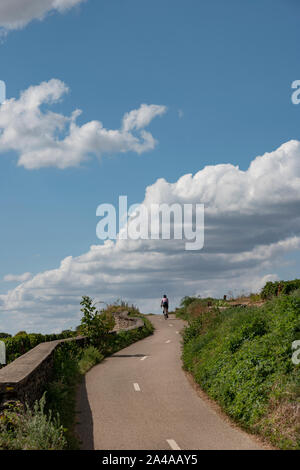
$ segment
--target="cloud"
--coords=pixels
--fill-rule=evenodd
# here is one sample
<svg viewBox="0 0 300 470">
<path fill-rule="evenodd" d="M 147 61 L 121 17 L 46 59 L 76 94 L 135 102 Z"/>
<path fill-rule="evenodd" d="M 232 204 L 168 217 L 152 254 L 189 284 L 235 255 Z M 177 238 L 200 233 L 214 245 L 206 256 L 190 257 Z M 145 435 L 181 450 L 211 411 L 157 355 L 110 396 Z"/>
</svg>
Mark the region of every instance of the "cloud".
<svg viewBox="0 0 300 470">
<path fill-rule="evenodd" d="M 27 272 L 20 275 L 8 274 L 3 277 L 3 281 L 6 282 L 24 282 L 29 280 L 32 276 L 33 275 L 29 272 Z"/>
<path fill-rule="evenodd" d="M 139 154 L 154 149 L 156 142 L 152 134 L 144 129 L 157 116 L 163 115 L 166 111 L 166 106 L 141 104 L 140 108 L 125 114 L 121 129 L 117 130 L 106 129 L 100 121 L 91 121 L 80 126 L 75 122 L 82 111 L 76 109 L 70 117 L 50 111 L 47 107 L 60 101 L 65 94 L 69 92 L 67 85 L 59 80 L 53 79 L 36 86 L 32 86 L 22 92 L 19 99 L 13 98 L 5 101 L 0 107 L 0 153 L 15 151 L 19 156 L 18 165 L 30 170 L 45 167 L 56 167 L 62 169 L 79 165 L 92 155 L 99 157 L 104 154 L 111 153 L 123 153 L 131 151 Z"/>
<path fill-rule="evenodd" d="M 158 312 L 160 295 L 167 293 L 173 306 L 185 295 L 197 294 L 222 296 L 229 291 L 239 292 L 257 290 L 268 280 L 278 278 L 276 273 L 285 254 L 300 250 L 300 142 L 291 140 L 272 152 L 255 158 L 247 170 L 243 171 L 231 164 L 207 166 L 194 175 L 186 174 L 172 184 L 161 178 L 146 189 L 143 203 L 148 207 L 155 203 L 178 203 L 182 205 L 188 203 L 205 203 L 205 245 L 202 251 L 184 251 L 184 240 L 126 240 L 108 241 L 101 245 L 94 245 L 82 256 L 65 258 L 57 269 L 42 272 L 0 297 L 0 329 L 13 330 L 17 321 L 18 328 L 47 331 L 76 325 L 80 320 L 79 304 L 81 295 L 90 295 L 100 301 L 111 301 L 121 297 L 138 304 L 142 310 Z M 129 218 L 129 225 L 134 222 Z"/>
<path fill-rule="evenodd" d="M 138 110 L 134 110 L 128 113 L 126 113 L 123 119 L 123 129 L 125 132 L 142 129 L 150 124 L 154 117 L 163 115 L 167 109 L 161 106 L 155 105 L 148 105 L 142 104 Z"/>
<path fill-rule="evenodd" d="M 16 29 L 20 29 L 24 27 L 34 19 L 42 20 L 49 12 L 56 11 L 62 13 L 71 8 L 82 3 L 87 0 L 13 0 L 1 0 L 0 5 L 0 27 L 4 28 L 5 31 Z"/>
</svg>

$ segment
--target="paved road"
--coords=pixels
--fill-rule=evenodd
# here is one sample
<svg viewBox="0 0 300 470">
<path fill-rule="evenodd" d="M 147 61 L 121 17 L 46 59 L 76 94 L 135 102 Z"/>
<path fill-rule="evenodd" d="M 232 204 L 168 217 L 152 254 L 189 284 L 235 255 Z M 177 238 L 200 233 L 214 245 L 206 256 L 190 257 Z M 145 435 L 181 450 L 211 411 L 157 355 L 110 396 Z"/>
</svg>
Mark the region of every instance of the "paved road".
<svg viewBox="0 0 300 470">
<path fill-rule="evenodd" d="M 205 402 L 199 396 L 187 379 L 181 367 L 180 336 L 179 332 L 183 327 L 183 321 L 175 319 L 164 320 L 162 316 L 151 317 L 156 329 L 154 335 L 136 343 L 106 359 L 87 373 L 78 393 L 78 419 L 77 432 L 82 442 L 82 449 L 111 450 L 167 450 L 174 449 L 191 450 L 214 449 L 257 449 L 261 448 L 252 437 L 228 424 Z"/>
</svg>

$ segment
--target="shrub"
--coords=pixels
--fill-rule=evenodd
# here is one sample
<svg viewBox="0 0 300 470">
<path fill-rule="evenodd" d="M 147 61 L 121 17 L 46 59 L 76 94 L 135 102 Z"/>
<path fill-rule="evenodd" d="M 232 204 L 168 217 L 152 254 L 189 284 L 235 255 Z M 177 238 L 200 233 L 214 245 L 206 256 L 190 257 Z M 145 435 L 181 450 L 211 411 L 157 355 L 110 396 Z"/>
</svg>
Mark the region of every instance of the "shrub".
<svg viewBox="0 0 300 470">
<path fill-rule="evenodd" d="M 40 401 L 36 401 L 32 410 L 28 406 L 25 407 L 19 403 L 13 404 L 0 415 L 0 450 L 63 450 L 66 446 L 66 440 L 64 436 L 64 431 L 61 425 L 58 417 L 54 417 L 51 412 L 45 413 L 45 394 Z"/>
<path fill-rule="evenodd" d="M 192 339 L 200 335 L 201 331 L 202 331 L 203 321 L 201 317 L 200 317 L 190 321 L 188 327 L 185 327 L 182 334 L 183 334 L 183 340 L 184 344 L 186 344 Z"/>
<path fill-rule="evenodd" d="M 99 363 L 103 360 L 104 357 L 99 350 L 92 346 L 88 346 L 90 347 L 84 349 L 81 357 L 79 361 L 79 372 L 83 375 L 90 369 L 95 365 Z"/>
<path fill-rule="evenodd" d="M 8 338 L 12 336 L 11 335 L 7 333 L 1 332 L 0 333 L 0 339 Z"/>
<path fill-rule="evenodd" d="M 264 299 L 270 299 L 275 296 L 279 294 L 288 295 L 292 293 L 294 291 L 300 288 L 300 279 L 294 279 L 296 280 L 287 281 L 283 281 L 267 282 L 261 292 L 261 297 Z"/>
<path fill-rule="evenodd" d="M 110 331 L 114 328 L 115 322 L 113 315 L 109 312 L 104 312 L 100 313 L 97 309 L 91 298 L 87 296 L 83 296 L 81 301 L 82 309 L 83 316 L 81 320 L 81 328 L 82 334 L 88 337 L 90 342 L 94 346 L 99 346 L 101 342 Z"/>
</svg>

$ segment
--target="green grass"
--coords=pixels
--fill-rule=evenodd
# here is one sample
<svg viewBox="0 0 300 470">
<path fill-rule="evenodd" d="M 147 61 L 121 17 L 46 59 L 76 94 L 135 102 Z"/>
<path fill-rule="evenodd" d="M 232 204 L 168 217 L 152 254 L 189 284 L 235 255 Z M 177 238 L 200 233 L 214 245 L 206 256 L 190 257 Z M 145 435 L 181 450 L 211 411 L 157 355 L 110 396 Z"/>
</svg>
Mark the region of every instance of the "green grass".
<svg viewBox="0 0 300 470">
<path fill-rule="evenodd" d="M 99 363 L 103 360 L 104 357 L 99 350 L 92 346 L 90 346 L 85 349 L 84 350 L 82 355 L 78 363 L 78 366 L 80 374 L 83 375 L 95 365 Z"/>
<path fill-rule="evenodd" d="M 75 345 L 71 343 L 66 343 L 56 350 L 54 356 L 54 376 L 52 380 L 48 385 L 46 389 L 46 409 L 48 413 L 59 416 L 65 430 L 66 446 L 67 449 L 77 449 L 79 444 L 74 433 L 75 422 L 76 396 L 76 392 L 78 384 L 82 379 L 85 373 L 104 358 L 103 354 L 93 346 L 89 346 L 84 348 L 79 348 Z"/>
<path fill-rule="evenodd" d="M 193 311 L 186 306 L 183 316 L 189 319 L 189 325 L 183 332 L 183 360 L 184 368 L 192 373 L 196 381 L 211 398 L 215 399 L 232 418 L 249 431 L 261 434 L 274 444 L 283 449 L 300 449 L 300 421 L 299 417 L 300 403 L 300 387 L 299 376 L 300 366 L 293 365 L 291 345 L 293 341 L 300 338 L 300 299 L 295 296 L 282 296 L 267 303 L 262 307 L 232 308 L 220 311 L 216 308 L 209 312 L 202 309 L 197 316 L 192 316 Z"/>
</svg>

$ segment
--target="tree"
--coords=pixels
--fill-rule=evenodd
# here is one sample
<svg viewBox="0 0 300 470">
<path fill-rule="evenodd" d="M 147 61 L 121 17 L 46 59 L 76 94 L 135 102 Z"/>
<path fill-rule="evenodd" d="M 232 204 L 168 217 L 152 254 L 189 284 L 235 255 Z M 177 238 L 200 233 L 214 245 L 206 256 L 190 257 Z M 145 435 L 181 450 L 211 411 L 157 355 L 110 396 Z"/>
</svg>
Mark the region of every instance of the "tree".
<svg viewBox="0 0 300 470">
<path fill-rule="evenodd" d="M 83 296 L 80 305 L 82 306 L 81 311 L 83 314 L 81 321 L 80 330 L 82 334 L 88 337 L 92 345 L 98 347 L 107 334 L 114 328 L 115 322 L 113 315 L 108 313 L 100 313 L 97 309 L 91 298 L 87 296 Z"/>
</svg>

